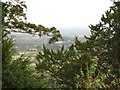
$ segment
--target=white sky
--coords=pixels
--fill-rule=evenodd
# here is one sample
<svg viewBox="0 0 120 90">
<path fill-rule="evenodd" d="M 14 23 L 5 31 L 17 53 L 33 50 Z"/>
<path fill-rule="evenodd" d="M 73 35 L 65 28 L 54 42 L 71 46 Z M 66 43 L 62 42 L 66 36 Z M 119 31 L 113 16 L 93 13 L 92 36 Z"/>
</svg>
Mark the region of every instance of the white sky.
<svg viewBox="0 0 120 90">
<path fill-rule="evenodd" d="M 27 14 L 28 22 L 32 22 L 32 23 L 44 25 L 44 26 L 49 27 L 55 26 L 56 27 L 88 27 L 88 25 L 93 24 L 97 24 L 99 22 L 102 15 L 106 10 L 109 10 L 109 8 L 112 4 L 113 3 L 109 0 L 25 0 L 27 5 Z M 4 1 L 9 1 L 7 0 L 1 0 Z"/>
<path fill-rule="evenodd" d="M 99 22 L 102 15 L 105 11 L 109 9 L 109 8 L 112 4 L 113 3 L 109 0 L 26 0 L 26 1 L 28 8 L 27 13 L 28 21 L 31 22 L 38 24 L 41 24 L 48 27 L 53 27 L 51 26 L 60 27 L 86 27 L 91 24 L 95 24 Z"/>
</svg>

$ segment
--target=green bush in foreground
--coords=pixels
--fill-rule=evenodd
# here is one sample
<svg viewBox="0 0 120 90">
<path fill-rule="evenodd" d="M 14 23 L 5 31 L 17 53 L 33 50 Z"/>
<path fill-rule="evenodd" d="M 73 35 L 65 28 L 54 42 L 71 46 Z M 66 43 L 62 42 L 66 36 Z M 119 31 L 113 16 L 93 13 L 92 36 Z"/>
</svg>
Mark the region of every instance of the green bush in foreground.
<svg viewBox="0 0 120 90">
<path fill-rule="evenodd" d="M 37 65 L 37 70 L 47 73 L 50 77 L 47 79 L 52 80 L 56 83 L 53 83 L 55 87 L 80 88 L 107 88 L 116 89 L 120 87 L 120 54 L 119 56 L 120 50 L 120 1 L 117 2 L 114 2 L 113 6 L 109 8 L 111 9 L 107 11 L 106 11 L 104 15 L 102 15 L 101 22 L 100 20 L 99 24 L 94 25 L 90 25 L 91 32 L 91 36 L 90 37 L 86 37 L 86 42 L 82 42 L 82 44 L 76 37 L 75 43 L 68 49 L 70 50 L 64 50 L 64 45 L 60 50 L 56 51 L 50 50 L 43 46 L 44 49 L 43 52 L 39 52 L 36 58 L 37 59 L 39 63 Z"/>
<path fill-rule="evenodd" d="M 3 46 L 2 55 L 3 59 L 2 60 L 2 66 L 3 70 L 2 74 L 3 84 L 3 88 L 83 88 L 87 89 L 92 88 L 97 89 L 102 88 L 119 89 L 120 87 L 120 58 L 119 54 L 120 50 L 120 1 L 117 2 L 114 2 L 114 5 L 103 15 L 99 24 L 93 25 L 90 26 L 91 31 L 91 35 L 90 37 L 86 37 L 86 41 L 85 42 L 81 42 L 76 38 L 75 42 L 68 50 L 64 50 L 64 46 L 62 46 L 59 50 L 55 51 L 49 49 L 43 45 L 43 52 L 39 52 L 36 57 L 37 62 L 35 68 L 31 68 L 31 66 L 32 62 L 30 62 L 30 58 L 25 58 L 24 55 L 17 58 L 15 58 L 14 54 L 13 45 L 14 45 L 12 40 L 9 36 L 8 38 L 7 30 L 8 32 L 7 28 L 12 30 L 16 29 L 20 30 L 21 29 L 29 33 L 32 33 L 31 29 L 33 29 L 40 33 L 40 37 L 42 35 L 41 33 L 43 30 L 43 34 L 47 34 L 47 32 L 52 32 L 54 37 L 50 39 L 53 41 L 57 41 L 58 40 L 57 36 L 61 37 L 55 27 L 49 29 L 42 26 L 37 26 L 34 24 L 26 23 L 23 21 L 14 17 L 13 16 L 12 18 L 13 14 L 17 16 L 26 18 L 22 7 L 26 8 L 24 7 L 27 7 L 21 1 L 22 6 L 21 6 L 19 2 L 19 5 L 12 5 L 12 3 L 9 3 L 3 4 L 3 25 L 2 29 L 3 33 L 2 38 L 2 48 Z M 5 16 L 10 18 L 10 20 L 6 21 L 4 21 Z M 6 14 L 10 12 L 11 13 L 7 16 L 8 15 Z M 11 9 L 6 9 L 9 7 Z"/>
<path fill-rule="evenodd" d="M 41 76 L 40 78 L 40 74 L 39 76 L 34 69 L 30 66 L 32 62 L 30 62 L 30 58 L 25 58 L 23 55 L 18 57 L 19 58 L 14 58 L 13 43 L 12 39 L 10 39 L 7 35 L 7 33 L 3 33 L 2 44 L 3 44 L 2 51 L 3 51 L 2 58 L 2 69 L 3 67 L 2 74 L 2 87 L 5 88 L 36 88 L 47 87 L 44 85 L 47 85 L 45 81 Z"/>
</svg>

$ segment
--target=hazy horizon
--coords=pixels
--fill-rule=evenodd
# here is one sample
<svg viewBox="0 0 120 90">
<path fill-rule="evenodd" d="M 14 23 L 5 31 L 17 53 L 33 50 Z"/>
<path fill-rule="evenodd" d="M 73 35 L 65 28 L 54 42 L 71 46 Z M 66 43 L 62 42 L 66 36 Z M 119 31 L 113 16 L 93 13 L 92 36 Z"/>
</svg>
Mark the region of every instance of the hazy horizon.
<svg viewBox="0 0 120 90">
<path fill-rule="evenodd" d="M 85 27 L 60 27 L 56 29 L 59 29 L 60 33 L 65 36 L 69 36 L 74 35 L 76 36 L 81 35 L 85 36 L 83 35 L 90 35 L 90 29 Z"/>
<path fill-rule="evenodd" d="M 76 36 L 80 36 L 83 37 L 84 35 L 88 35 L 86 36 L 90 35 L 90 29 L 85 27 L 58 27 L 57 30 L 59 30 L 62 36 L 72 37 Z M 16 33 L 11 33 L 14 34 L 19 35 L 19 32 L 14 32 Z M 24 33 L 24 35 L 28 35 L 26 34 Z M 22 35 L 21 33 L 20 35 Z"/>
</svg>

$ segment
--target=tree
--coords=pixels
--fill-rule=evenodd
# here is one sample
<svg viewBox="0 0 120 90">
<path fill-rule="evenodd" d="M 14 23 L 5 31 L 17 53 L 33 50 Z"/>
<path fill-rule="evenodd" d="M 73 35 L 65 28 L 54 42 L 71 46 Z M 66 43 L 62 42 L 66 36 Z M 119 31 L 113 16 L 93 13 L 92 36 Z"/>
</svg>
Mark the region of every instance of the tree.
<svg viewBox="0 0 120 90">
<path fill-rule="evenodd" d="M 2 55 L 2 70 L 3 68 L 2 73 L 2 88 L 41 88 L 46 87 L 47 84 L 46 84 L 45 80 L 41 77 L 39 76 L 41 75 L 37 75 L 35 69 L 34 71 L 33 66 L 31 69 L 31 65 L 32 61 L 31 63 L 30 58 L 25 58 L 23 55 L 16 58 L 14 58 L 13 40 L 9 37 L 6 35 L 8 35 L 7 33 L 3 31 L 2 38 L 2 52 L 3 50 Z"/>
<path fill-rule="evenodd" d="M 110 6 L 110 10 L 106 11 L 104 15 L 103 14 L 100 23 L 95 25 L 90 25 L 91 32 L 91 36 L 90 37 L 86 37 L 86 41 L 84 42 L 80 42 L 76 37 L 75 43 L 67 50 L 63 50 L 63 47 L 59 50 L 57 52 L 53 52 L 55 51 L 47 49 L 44 45 L 44 50 L 37 55 L 37 57 L 36 57 L 39 63 L 37 65 L 37 70 L 43 71 L 49 74 L 52 78 L 52 80 L 55 80 L 60 87 L 67 87 L 76 88 L 74 87 L 81 88 L 118 88 L 120 83 L 120 58 L 119 54 L 120 50 L 120 1 L 116 2 L 114 2 L 114 4 L 111 8 Z"/>
<path fill-rule="evenodd" d="M 120 1 L 116 2 L 114 2 L 114 5 L 103 15 L 102 16 L 101 20 L 98 24 L 90 26 L 91 31 L 91 35 L 90 37 L 86 37 L 86 41 L 85 42 L 81 42 L 76 38 L 75 42 L 68 50 L 64 50 L 64 46 L 62 46 L 59 50 L 55 51 L 51 50 L 47 48 L 43 44 L 43 52 L 39 52 L 36 58 L 38 61 L 38 63 L 36 63 L 36 71 L 38 72 L 34 72 L 27 66 L 29 66 L 29 58 L 25 58 L 22 56 L 16 60 L 12 57 L 14 53 L 12 47 L 13 44 L 11 39 L 8 37 L 6 33 L 11 30 L 12 31 L 16 31 L 25 32 L 33 34 L 38 31 L 40 36 L 45 34 L 49 35 L 49 32 L 52 32 L 53 37 L 50 42 L 58 40 L 58 37 L 62 37 L 61 36 L 55 27 L 50 28 L 45 28 L 45 27 L 41 25 L 37 25 L 25 22 L 26 18 L 25 16 L 24 9 L 22 8 L 26 8 L 24 2 L 19 2 L 19 1 L 15 3 L 7 2 L 9 3 L 3 3 L 3 10 L 6 12 L 3 12 L 3 29 L 2 27 L 3 33 L 3 70 L 4 68 L 3 74 L 3 78 L 4 82 L 3 83 L 4 87 L 18 87 L 16 88 L 25 87 L 29 88 L 34 87 L 41 87 L 40 81 L 41 77 L 45 77 L 45 80 L 48 80 L 50 84 L 50 87 L 55 88 L 97 88 L 110 88 L 114 89 L 115 88 L 119 88 L 120 80 L 120 55 L 119 57 L 120 48 Z M 35 75 L 34 73 L 38 75 L 40 75 L 40 77 Z"/>
<path fill-rule="evenodd" d="M 68 50 L 64 51 L 64 46 L 59 50 L 56 51 L 56 52 L 52 50 L 50 50 L 44 46 L 43 47 L 43 52 L 38 52 L 40 53 L 36 56 L 36 60 L 37 59 L 39 63 L 37 65 L 36 69 L 41 72 L 45 73 L 47 73 L 45 74 L 42 75 L 45 75 L 46 77 L 50 76 L 48 77 L 51 77 L 47 79 L 49 80 L 52 79 L 54 87 L 50 86 L 53 88 L 58 88 L 58 87 L 60 88 L 65 87 L 63 88 L 68 87 L 66 88 L 74 87 L 75 85 L 75 78 L 74 80 L 75 74 L 79 72 L 79 64 L 81 63 L 75 63 L 80 61 L 76 58 L 79 58 L 75 56 L 78 56 L 75 54 L 77 54 L 74 50 L 74 46 L 72 45 L 68 51 L 66 51 Z M 47 74 L 49 76 L 46 76 L 46 75 Z"/>
<path fill-rule="evenodd" d="M 91 31 L 91 35 L 89 39 L 88 37 L 89 44 L 92 43 L 94 44 L 91 44 L 91 51 L 93 51 L 92 55 L 93 54 L 98 55 L 100 60 L 99 61 L 99 68 L 102 67 L 101 72 L 107 73 L 107 72 L 110 68 L 110 74 L 112 74 L 108 76 L 110 80 L 109 82 L 111 82 L 115 80 L 116 84 L 115 87 L 119 86 L 120 80 L 120 54 L 119 56 L 120 50 L 120 1 L 114 1 L 114 2 L 113 6 L 111 6 L 109 11 L 108 9 L 103 16 L 102 14 L 101 22 L 100 20 L 99 24 L 93 25 L 90 26 Z"/>
<path fill-rule="evenodd" d="M 2 75 L 2 87 L 5 88 L 40 88 L 45 86 L 46 85 L 43 79 L 41 78 L 40 73 L 36 75 L 36 71 L 30 68 L 31 62 L 30 63 L 30 58 L 26 58 L 23 56 L 17 57 L 19 58 L 14 58 L 14 53 L 15 53 L 13 48 L 14 42 L 9 36 L 10 32 L 15 32 L 15 31 L 24 33 L 25 32 L 31 34 L 35 34 L 37 31 L 39 34 L 39 36 L 46 35 L 51 32 L 53 37 L 49 40 L 50 43 L 56 41 L 61 38 L 61 36 L 59 32 L 56 28 L 52 27 L 53 28 L 46 28 L 42 25 L 36 25 L 31 23 L 27 23 L 26 20 L 27 19 L 26 16 L 25 9 L 27 8 L 24 2 L 23 1 L 15 0 L 14 1 L 14 3 L 13 0 L 10 2 L 5 2 L 7 3 L 0 2 L 0 4 L 2 4 L 2 24 L 2 30 L 1 28 L 2 34 L 2 70 L 3 68 Z"/>
<path fill-rule="evenodd" d="M 35 34 L 36 32 L 39 33 L 39 36 L 46 35 L 49 33 L 52 33 L 52 37 L 49 42 L 50 43 L 57 41 L 62 38 L 60 34 L 59 29 L 58 31 L 55 27 L 47 28 L 42 25 L 36 25 L 32 23 L 26 22 L 27 18 L 26 16 L 26 12 L 25 12 L 27 8 L 27 6 L 26 6 L 24 1 L 16 0 L 13 1 L 15 2 L 12 2 L 13 0 L 10 2 L 3 3 L 2 8 L 2 28 L 4 28 L 4 30 L 8 31 L 27 32 L 25 33 Z"/>
</svg>

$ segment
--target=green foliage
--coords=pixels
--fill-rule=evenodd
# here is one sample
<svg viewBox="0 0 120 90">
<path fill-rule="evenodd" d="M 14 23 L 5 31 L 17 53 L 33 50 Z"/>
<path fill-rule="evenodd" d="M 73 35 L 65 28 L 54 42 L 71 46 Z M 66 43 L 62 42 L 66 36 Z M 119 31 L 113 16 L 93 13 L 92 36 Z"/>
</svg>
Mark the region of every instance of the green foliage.
<svg viewBox="0 0 120 90">
<path fill-rule="evenodd" d="M 39 74 L 35 71 L 30 68 L 30 63 L 31 65 L 30 58 L 26 58 L 23 56 L 19 57 L 16 59 L 14 59 L 13 41 L 8 35 L 11 31 L 14 32 L 26 32 L 31 34 L 35 34 L 37 31 L 39 34 L 39 36 L 46 35 L 51 32 L 53 35 L 49 42 L 50 43 L 54 42 L 61 38 L 62 38 L 59 31 L 55 28 L 54 27 L 50 28 L 51 29 L 45 27 L 41 25 L 36 25 L 28 22 L 27 24 L 26 19 L 26 13 L 25 11 L 27 8 L 24 2 L 17 0 L 19 1 L 12 2 L 8 2 L 4 3 L 0 2 L 1 5 L 2 3 L 2 34 L 2 69 L 3 69 L 2 73 L 3 79 L 2 77 L 3 84 L 3 88 L 37 88 L 46 87 L 47 84 L 46 83 L 44 79 L 40 76 L 40 72 Z"/>
<path fill-rule="evenodd" d="M 87 41 L 85 42 L 80 42 L 76 37 L 75 44 L 71 46 L 68 50 L 64 50 L 63 46 L 60 50 L 56 51 L 50 50 L 43 46 L 44 48 L 43 52 L 39 52 L 36 58 L 37 59 L 39 63 L 37 65 L 36 69 L 40 71 L 42 71 L 46 73 L 51 77 L 47 78 L 56 81 L 56 87 L 83 88 L 97 88 L 95 89 L 102 88 L 109 88 L 113 89 L 115 88 L 119 88 L 120 80 L 120 54 L 119 56 L 120 48 L 120 22 L 120 1 L 116 2 L 114 2 L 114 4 L 109 10 L 105 12 L 105 15 L 102 15 L 101 22 L 100 20 L 99 24 L 94 25 L 90 25 L 91 32 L 91 36 L 90 37 L 86 37 Z"/>
<path fill-rule="evenodd" d="M 29 62 L 30 60 L 26 58 L 23 58 L 22 56 L 18 58 L 9 64 L 9 66 L 5 67 L 7 68 L 3 70 L 3 88 L 39 88 L 43 87 L 44 84 L 39 80 L 43 80 L 39 77 L 40 76 L 34 75 L 34 71 L 31 69 L 29 67 L 30 62 Z"/>
<path fill-rule="evenodd" d="M 13 45 L 13 40 L 12 39 L 8 37 L 6 32 L 3 32 L 2 35 L 2 61 L 3 65 L 2 63 L 3 67 L 4 70 L 4 66 L 5 67 L 8 65 L 9 65 L 9 64 L 11 61 L 13 54 L 13 47 L 12 49 Z M 6 65 L 6 66 L 5 66 L 5 65 Z"/>
<path fill-rule="evenodd" d="M 46 87 L 46 85 L 47 85 L 45 81 L 40 75 L 40 72 L 39 74 L 34 70 L 30 68 L 30 66 L 32 62 L 30 62 L 30 58 L 26 58 L 23 56 L 17 58 L 13 58 L 15 57 L 14 52 L 15 54 L 13 47 L 14 43 L 12 39 L 12 38 L 9 37 L 9 31 L 24 31 L 28 33 L 30 33 L 32 29 L 36 30 L 34 31 L 40 30 L 40 34 L 43 30 L 44 33 L 42 34 L 46 34 L 48 31 L 51 32 L 50 30 L 41 25 L 38 26 L 34 24 L 28 23 L 25 22 L 26 18 L 25 12 L 24 9 L 26 8 L 26 4 L 25 6 L 24 2 L 16 1 L 16 3 L 8 2 L 4 3 L 0 2 L 1 5 L 2 3 L 2 30 L 1 28 L 2 34 L 2 70 L 2 87 L 5 88 L 37 88 Z M 54 34 L 56 34 L 55 31 Z M 28 32 L 29 30 L 30 32 Z"/>
<path fill-rule="evenodd" d="M 39 63 L 37 65 L 36 69 L 41 72 L 42 72 L 46 73 L 44 74 L 47 78 L 49 76 L 48 80 L 52 80 L 51 79 L 55 82 L 55 81 L 57 82 L 52 84 L 55 86 L 55 84 L 58 89 L 58 87 L 63 88 L 100 88 L 100 87 L 102 88 L 100 80 L 96 74 L 98 64 L 98 60 L 97 56 L 90 56 L 89 53 L 86 52 L 82 53 L 77 50 L 76 50 L 74 45 L 70 45 L 72 46 L 68 49 L 70 50 L 64 50 L 64 45 L 60 50 L 56 51 L 50 50 L 43 46 L 44 48 L 43 52 L 39 52 L 39 53 L 36 58 L 37 59 Z M 51 87 L 53 88 L 52 85 Z M 47 73 L 47 77 L 46 75 Z M 83 44 L 84 46 L 84 43 Z"/>
<path fill-rule="evenodd" d="M 79 68 L 78 66 L 78 69 L 74 70 L 74 68 L 77 68 L 77 65 L 75 65 L 76 63 L 75 64 L 73 63 L 76 59 L 75 58 L 77 57 L 72 56 L 76 54 L 73 49 L 73 46 L 71 46 L 69 51 L 63 51 L 64 49 L 64 45 L 61 49 L 61 50 L 54 51 L 52 50 L 47 49 L 44 45 L 43 48 L 44 48 L 43 52 L 39 52 L 39 53 L 36 58 L 38 60 L 39 64 L 38 63 L 36 68 L 40 71 L 50 75 L 50 78 L 47 79 L 54 78 L 52 79 L 57 81 L 56 83 L 58 84 L 59 82 L 60 87 L 68 87 L 74 84 L 73 79 L 74 81 L 74 73 L 70 73 L 73 72 L 77 73 L 77 72 Z M 69 73 L 69 77 L 68 75 Z M 65 86 L 62 86 L 63 85 Z M 69 86 L 66 86 L 67 85 Z"/>
<path fill-rule="evenodd" d="M 114 2 L 114 5 L 109 9 L 111 10 L 106 11 L 104 15 L 103 14 L 101 20 L 98 24 L 94 25 L 90 25 L 91 32 L 91 36 L 90 37 L 86 37 L 86 41 L 84 42 L 80 42 L 77 37 L 74 44 L 70 46 L 68 50 L 65 50 L 63 45 L 60 49 L 59 49 L 55 51 L 48 49 L 44 44 L 43 47 L 43 51 L 41 51 L 37 54 L 36 59 L 37 61 L 35 69 L 31 68 L 31 65 L 30 58 L 26 58 L 23 56 L 16 58 L 15 59 L 14 52 L 12 47 L 13 43 L 12 39 L 7 36 L 7 32 L 11 30 L 12 31 L 18 31 L 22 32 L 23 31 L 32 34 L 36 34 L 34 33 L 39 32 L 39 36 L 43 35 L 47 35 L 51 32 L 53 37 L 50 39 L 49 43 L 55 42 L 61 38 L 60 32 L 54 27 L 50 28 L 45 28 L 44 26 L 40 25 L 36 25 L 31 23 L 27 23 L 25 22 L 26 18 L 25 12 L 26 6 L 24 2 L 20 2 L 19 0 L 15 3 L 7 2 L 8 3 L 3 3 L 3 19 L 2 17 L 3 25 L 3 36 L 2 34 L 3 40 L 2 39 L 3 46 L 3 60 L 2 58 L 3 63 L 2 68 L 3 66 L 3 88 L 37 88 L 45 87 L 54 88 L 73 88 L 92 89 L 90 88 L 99 89 L 109 88 L 112 89 L 119 89 L 120 85 L 120 55 L 119 57 L 120 49 L 120 1 L 116 2 Z M 49 82 L 45 82 L 45 80 L 47 81 Z"/>
<path fill-rule="evenodd" d="M 44 79 L 39 75 L 38 75 L 34 69 L 30 68 L 30 66 L 32 62 L 30 62 L 30 58 L 26 58 L 23 56 L 21 56 L 17 58 L 15 58 L 14 53 L 14 51 L 12 47 L 13 47 L 13 42 L 11 38 L 7 36 L 9 35 L 3 31 L 4 32 L 2 38 L 2 45 L 3 43 L 2 48 L 2 70 L 3 68 L 2 73 L 2 87 L 5 88 L 41 88 L 46 87 L 47 84 L 46 83 Z"/>
<path fill-rule="evenodd" d="M 114 2 L 114 6 L 110 7 L 110 10 L 105 12 L 105 15 L 102 15 L 101 22 L 100 20 L 99 24 L 95 25 L 91 25 L 90 27 L 92 36 L 91 34 L 91 37 L 89 39 L 91 42 L 94 41 L 93 43 L 98 43 L 94 46 L 98 47 L 95 49 L 99 49 L 97 51 L 97 53 L 101 51 L 99 50 L 102 50 L 102 55 L 104 56 L 100 59 L 106 60 L 108 63 L 113 65 L 114 67 L 119 68 L 120 64 L 119 60 L 120 58 L 119 51 L 120 53 L 120 46 L 119 48 L 120 44 L 120 20 L 119 22 L 120 16 L 120 2 Z"/>
<path fill-rule="evenodd" d="M 106 69 L 111 71 L 109 72 L 112 74 L 112 78 L 114 78 L 114 79 L 118 85 L 119 87 L 120 79 L 120 54 L 119 56 L 120 50 L 120 1 L 116 2 L 114 2 L 114 4 L 111 8 L 110 6 L 110 10 L 106 11 L 104 16 L 103 14 L 101 20 L 98 25 L 92 25 L 90 26 L 91 30 L 91 35 L 92 33 L 91 37 L 88 40 L 91 42 L 95 43 L 93 49 L 94 49 L 93 51 L 97 50 L 96 51 L 96 54 L 100 53 L 99 54 L 99 63 L 103 68 L 101 69 L 101 73 L 102 72 L 106 73 Z M 115 74 L 115 78 L 114 76 Z"/>
<path fill-rule="evenodd" d="M 2 7 L 2 12 L 3 10 L 2 17 L 2 28 L 5 28 L 3 29 L 7 31 L 22 32 L 26 32 L 30 34 L 33 34 L 38 33 L 39 36 L 45 35 L 49 35 L 47 34 L 52 33 L 49 43 L 50 43 L 60 40 L 62 37 L 60 33 L 55 27 L 47 28 L 42 25 L 37 25 L 32 23 L 26 22 L 27 18 L 26 16 L 26 12 L 27 6 L 26 7 L 25 2 L 21 1 L 17 0 L 19 1 L 10 2 L 3 3 L 1 2 L 3 4 Z"/>
</svg>

